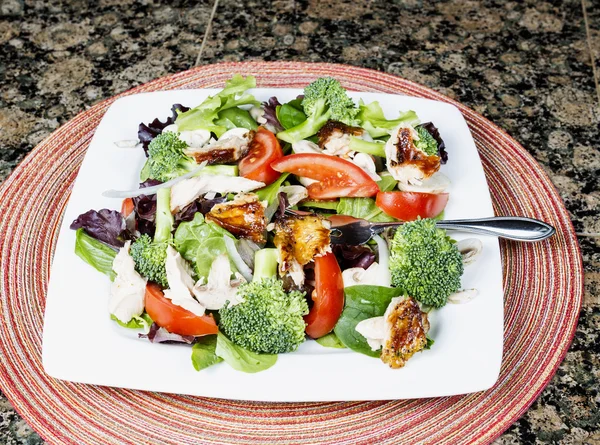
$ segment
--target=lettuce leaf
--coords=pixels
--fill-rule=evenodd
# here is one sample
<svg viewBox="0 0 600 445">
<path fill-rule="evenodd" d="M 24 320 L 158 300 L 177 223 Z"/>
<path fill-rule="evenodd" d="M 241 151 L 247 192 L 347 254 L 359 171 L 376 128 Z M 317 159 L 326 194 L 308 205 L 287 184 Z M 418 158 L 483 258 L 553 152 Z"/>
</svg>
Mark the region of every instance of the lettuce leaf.
<svg viewBox="0 0 600 445">
<path fill-rule="evenodd" d="M 223 359 L 216 355 L 217 337 L 215 334 L 198 338 L 197 342 L 193 345 L 191 357 L 192 363 L 196 371 L 199 371 L 206 368 L 223 361 Z"/>
<path fill-rule="evenodd" d="M 122 247 L 125 241 L 131 238 L 131 234 L 127 231 L 125 219 L 119 211 L 107 209 L 102 209 L 98 211 L 92 209 L 80 215 L 70 224 L 70 229 L 75 230 L 83 228 L 88 235 L 104 243 L 117 248 Z"/>
<path fill-rule="evenodd" d="M 213 261 L 217 256 L 227 251 L 223 237 L 227 236 L 234 238 L 229 232 L 217 225 L 211 222 L 206 222 L 201 213 L 196 213 L 193 220 L 179 224 L 174 236 L 174 245 L 177 251 L 188 261 L 195 265 L 195 270 L 198 279 L 203 277 L 207 278 Z M 231 262 L 232 271 L 237 271 L 234 264 Z"/>
<path fill-rule="evenodd" d="M 324 336 L 317 339 L 316 340 L 317 343 L 325 347 L 335 348 L 338 349 L 343 349 L 347 347 L 338 339 L 334 332 L 330 332 L 330 333 Z"/>
<path fill-rule="evenodd" d="M 253 75 L 245 78 L 236 73 L 231 79 L 227 81 L 224 89 L 213 96 L 209 97 L 196 107 L 177 116 L 176 123 L 180 131 L 185 131 L 203 129 L 213 132 L 219 137 L 228 130 L 225 125 L 216 122 L 219 118 L 219 113 L 225 110 L 242 105 L 259 105 L 259 102 L 250 94 L 245 91 L 256 86 L 256 81 Z"/>
<path fill-rule="evenodd" d="M 100 272 L 108 276 L 112 281 L 115 279 L 116 275 L 112 269 L 112 265 L 117 252 L 112 248 L 87 234 L 81 227 L 76 232 L 75 252 L 80 258 Z"/>
<path fill-rule="evenodd" d="M 141 316 L 134 316 L 128 323 L 124 323 L 117 318 L 117 317 L 112 314 L 111 313 L 110 318 L 122 327 L 130 329 L 149 329 L 153 322 L 153 321 L 148 314 L 144 312 Z"/>
<path fill-rule="evenodd" d="M 337 213 L 363 219 L 374 222 L 392 222 L 397 220 L 383 212 L 376 204 L 375 200 L 368 198 L 340 198 L 339 202 L 336 209 Z"/>
<path fill-rule="evenodd" d="M 222 333 L 218 333 L 217 336 L 215 354 L 236 370 L 248 373 L 256 373 L 267 369 L 273 366 L 277 360 L 277 355 L 269 354 L 258 354 L 247 350 L 235 344 L 225 337 Z"/>
<path fill-rule="evenodd" d="M 398 118 L 390 120 L 386 119 L 385 115 L 379 103 L 376 101 L 366 104 L 360 99 L 359 106 L 359 111 L 358 118 L 361 122 L 360 126 L 366 130 L 374 138 L 376 138 L 389 135 L 390 131 L 400 124 L 403 123 L 413 125 L 420 123 L 417 114 L 413 111 L 401 112 Z"/>
<path fill-rule="evenodd" d="M 403 290 L 397 288 L 363 285 L 358 285 L 345 288 L 345 304 L 344 309 L 334 329 L 334 332 L 340 341 L 347 347 L 355 351 L 369 356 L 376 357 L 380 357 L 380 351 L 373 351 L 363 336 L 355 330 L 356 325 L 363 320 L 384 315 L 387 308 L 393 298 L 404 294 Z"/>
</svg>

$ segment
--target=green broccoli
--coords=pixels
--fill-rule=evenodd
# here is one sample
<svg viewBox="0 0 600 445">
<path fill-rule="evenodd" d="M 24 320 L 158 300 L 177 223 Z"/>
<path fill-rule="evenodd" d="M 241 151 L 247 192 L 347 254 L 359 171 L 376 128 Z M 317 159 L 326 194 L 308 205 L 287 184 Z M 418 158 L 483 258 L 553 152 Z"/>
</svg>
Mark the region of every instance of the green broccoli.
<svg viewBox="0 0 600 445">
<path fill-rule="evenodd" d="M 226 305 L 219 310 L 220 319 L 219 326 L 221 331 L 234 343 L 253 352 L 274 354 L 294 351 L 305 339 L 305 324 L 303 316 L 309 313 L 308 306 L 303 293 L 296 291 L 286 293 L 283 288 L 283 282 L 276 277 L 277 263 L 277 254 L 276 249 L 264 249 L 255 253 L 255 263 L 254 278 L 252 282 L 243 284 L 238 288 L 238 296 L 243 297 L 243 302 L 233 306 Z"/>
<path fill-rule="evenodd" d="M 186 143 L 178 138 L 178 133 L 167 132 L 160 134 L 151 141 L 148 147 L 148 174 L 149 178 L 158 180 L 164 182 L 180 176 L 189 172 L 198 167 L 194 159 L 184 154 L 184 150 L 188 147 Z"/>
<path fill-rule="evenodd" d="M 390 269 L 392 277 L 392 285 L 401 288 L 416 299 L 424 304 L 438 308 L 446 304 L 448 296 L 460 289 L 460 279 L 464 269 L 461 255 L 452 239 L 447 236 L 444 230 L 436 228 L 434 219 L 423 219 L 406 223 L 397 230 L 391 243 Z"/>
<path fill-rule="evenodd" d="M 419 136 L 419 140 L 414 141 L 416 147 L 424 152 L 429 156 L 438 155 L 438 144 L 434 137 L 422 126 L 416 126 L 415 130 Z"/>
<path fill-rule="evenodd" d="M 342 122 L 348 125 L 356 125 L 358 122 L 357 117 L 358 111 L 352 99 L 348 96 L 347 92 L 338 81 L 330 77 L 324 77 L 318 79 L 307 86 L 304 90 L 304 97 L 302 101 L 302 106 L 307 117 L 305 121 L 294 127 L 278 133 L 277 137 L 286 142 L 293 143 L 304 139 L 313 135 L 329 120 L 334 120 Z"/>
<path fill-rule="evenodd" d="M 158 189 L 157 196 L 157 207 L 155 219 L 156 230 L 155 231 L 154 240 L 145 234 L 138 238 L 130 247 L 130 253 L 135 263 L 137 272 L 143 276 L 159 284 L 164 287 L 168 287 L 165 264 L 168 244 L 171 240 L 171 236 L 174 220 L 170 210 L 170 188 Z"/>
</svg>

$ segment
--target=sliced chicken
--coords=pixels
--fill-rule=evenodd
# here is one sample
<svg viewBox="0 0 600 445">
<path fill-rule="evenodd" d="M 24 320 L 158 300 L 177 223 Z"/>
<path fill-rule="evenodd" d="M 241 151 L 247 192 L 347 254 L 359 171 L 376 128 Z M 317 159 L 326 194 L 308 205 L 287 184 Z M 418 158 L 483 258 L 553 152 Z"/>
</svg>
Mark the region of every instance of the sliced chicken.
<svg viewBox="0 0 600 445">
<path fill-rule="evenodd" d="M 185 154 L 192 157 L 199 163 L 206 161 L 210 164 L 225 163 L 235 162 L 242 158 L 246 153 L 254 135 L 254 131 L 241 128 L 235 128 L 226 132 L 220 137 L 218 141 L 213 141 L 196 149 L 191 147 L 185 150 Z"/>
<path fill-rule="evenodd" d="M 265 216 L 265 207 L 264 203 L 260 202 L 256 194 L 240 194 L 236 196 L 234 200 L 215 205 L 205 217 L 207 221 L 212 221 L 227 230 L 235 236 L 249 239 L 259 244 L 266 242 L 266 228 L 267 222 Z"/>
<path fill-rule="evenodd" d="M 408 359 L 417 352 L 423 350 L 427 344 L 426 335 L 430 327 L 427 314 L 421 311 L 417 302 L 412 297 L 403 296 L 392 299 L 383 317 L 376 317 L 361 321 L 356 327 L 357 332 L 364 336 L 372 349 L 376 350 L 382 347 L 381 360 L 392 368 L 398 368 L 403 367 Z"/>
<path fill-rule="evenodd" d="M 164 296 L 174 304 L 179 306 L 189 311 L 198 316 L 204 315 L 206 308 L 195 299 L 191 293 L 194 286 L 194 281 L 192 277 L 192 271 L 189 265 L 173 247 L 168 246 L 165 267 L 169 288 L 164 290 Z"/>
<path fill-rule="evenodd" d="M 238 304 L 242 301 L 238 296 L 237 293 L 238 286 L 246 281 L 237 274 L 235 280 L 230 279 L 232 273 L 229 259 L 227 254 L 220 254 L 213 260 L 206 285 L 202 282 L 205 280 L 200 281 L 193 287 L 192 291 L 197 300 L 205 307 L 210 310 L 216 310 L 221 309 L 228 300 L 230 306 Z"/>
<path fill-rule="evenodd" d="M 116 275 L 115 279 L 111 286 L 109 303 L 108 306 L 109 312 L 122 322 L 127 324 L 134 316 L 140 316 L 144 310 L 144 300 L 147 280 L 140 275 L 135 269 L 135 263 L 129 252 L 131 241 L 127 241 L 115 257 L 113 261 L 112 268 Z"/>
<path fill-rule="evenodd" d="M 297 286 L 302 286 L 304 278 L 302 267 L 312 261 L 315 257 L 323 255 L 331 251 L 329 235 L 330 231 L 325 221 L 319 215 L 308 215 L 304 216 L 294 215 L 286 215 L 275 222 L 275 230 L 274 243 L 278 250 L 280 256 L 279 269 L 281 277 L 288 272 Z"/>
<path fill-rule="evenodd" d="M 366 140 L 373 140 L 363 128 L 349 126 L 343 123 L 335 121 L 329 121 L 317 132 L 319 147 L 324 149 L 323 153 L 342 157 L 343 158 L 352 158 L 354 153 L 349 149 L 350 140 L 350 136 L 354 136 Z"/>
<path fill-rule="evenodd" d="M 175 213 L 197 199 L 201 195 L 205 193 L 212 192 L 224 194 L 231 193 L 244 193 L 264 187 L 264 183 L 252 180 L 242 177 L 234 177 L 222 175 L 201 175 L 199 176 L 190 178 L 177 183 L 171 189 L 171 199 L 170 204 L 171 212 Z"/>
<path fill-rule="evenodd" d="M 441 160 L 439 156 L 429 155 L 415 146 L 413 141 L 419 137 L 411 126 L 400 126 L 391 132 L 390 138 L 387 142 L 385 148 L 386 158 L 388 170 L 395 179 L 403 183 L 420 184 L 425 179 L 430 177 L 439 170 Z"/>
</svg>

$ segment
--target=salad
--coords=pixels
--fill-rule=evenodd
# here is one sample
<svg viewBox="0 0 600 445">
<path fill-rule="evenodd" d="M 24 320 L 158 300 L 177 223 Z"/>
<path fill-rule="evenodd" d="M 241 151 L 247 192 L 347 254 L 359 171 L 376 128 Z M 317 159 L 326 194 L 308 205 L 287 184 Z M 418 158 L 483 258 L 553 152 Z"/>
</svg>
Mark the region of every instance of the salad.
<svg viewBox="0 0 600 445">
<path fill-rule="evenodd" d="M 70 224 L 76 232 L 75 254 L 112 280 L 108 302 L 108 316 L 122 328 L 138 330 L 138 337 L 154 343 L 182 343 L 191 345 L 191 361 L 197 371 L 224 361 L 236 370 L 255 373 L 275 365 L 278 354 L 294 352 L 303 342 L 315 340 L 324 347 L 345 348 L 377 358 L 393 368 L 401 368 L 416 353 L 433 347 L 429 336 L 431 312 L 449 303 L 461 303 L 476 297 L 477 290 L 461 288 L 463 269 L 481 253 L 482 245 L 476 238 L 456 242 L 435 225 L 449 200 L 449 179 L 439 170 L 448 160 L 445 144 L 434 123 L 421 123 L 414 110 L 402 112 L 388 120 L 378 102 L 356 104 L 337 80 L 327 77 L 316 79 L 294 100 L 281 104 L 275 96 L 260 104 L 249 90 L 256 86 L 255 77 L 234 75 L 220 92 L 192 108 L 175 103 L 168 118 L 140 124 L 136 144 L 147 156 L 139 175 L 140 187 L 129 191 L 106 191 L 105 195 L 122 199 L 121 209 L 88 210 Z M 362 245 L 332 244 L 330 218 L 334 213 L 377 222 L 405 221 L 398 229 L 389 229 Z"/>
</svg>

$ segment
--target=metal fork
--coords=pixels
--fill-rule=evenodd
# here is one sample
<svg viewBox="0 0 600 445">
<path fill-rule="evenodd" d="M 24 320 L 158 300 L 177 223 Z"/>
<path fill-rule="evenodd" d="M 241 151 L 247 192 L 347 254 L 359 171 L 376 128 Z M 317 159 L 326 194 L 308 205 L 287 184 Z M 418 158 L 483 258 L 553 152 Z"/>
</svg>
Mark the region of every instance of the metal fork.
<svg viewBox="0 0 600 445">
<path fill-rule="evenodd" d="M 551 237 L 555 232 L 554 227 L 542 221 L 530 218 L 506 216 L 476 219 L 450 220 L 441 220 L 435 223 L 438 228 L 494 236 L 511 240 L 529 242 L 540 241 Z M 331 232 L 330 236 L 332 244 L 343 244 L 358 245 L 366 243 L 375 235 L 380 233 L 387 228 L 401 226 L 404 222 L 396 222 L 378 223 L 343 215 L 332 215 L 327 218 L 331 224 Z M 310 212 L 287 210 L 292 214 L 301 215 L 310 214 Z"/>
</svg>

